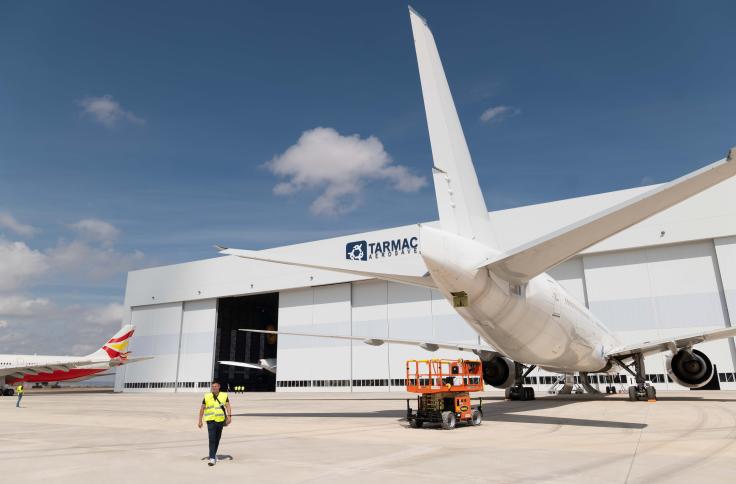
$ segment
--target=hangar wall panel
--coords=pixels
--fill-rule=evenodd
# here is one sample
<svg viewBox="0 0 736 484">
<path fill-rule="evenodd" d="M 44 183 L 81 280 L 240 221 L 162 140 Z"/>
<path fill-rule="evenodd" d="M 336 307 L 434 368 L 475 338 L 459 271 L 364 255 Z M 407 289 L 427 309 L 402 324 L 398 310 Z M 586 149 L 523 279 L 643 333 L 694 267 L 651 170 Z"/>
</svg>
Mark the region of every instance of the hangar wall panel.
<svg viewBox="0 0 736 484">
<path fill-rule="evenodd" d="M 356 282 L 352 284 L 352 335 L 384 338 L 388 336 L 388 282 L 373 280 L 362 282 Z M 390 355 L 388 345 L 377 346 L 370 346 L 355 340 L 352 344 L 352 379 L 357 380 L 367 380 L 372 379 L 389 380 L 389 361 Z M 363 386 L 360 391 L 387 391 L 386 386 Z"/>
<path fill-rule="evenodd" d="M 207 382 L 211 380 L 212 374 L 214 342 L 217 316 L 217 298 L 208 300 L 188 301 L 184 303 L 182 319 L 182 327 L 177 380 L 179 384 L 178 391 L 201 391 L 195 386 L 182 384 L 191 383 Z"/>
<path fill-rule="evenodd" d="M 281 335 L 278 337 L 277 358 L 278 369 L 277 376 L 277 381 L 296 381 L 311 378 L 311 360 L 309 356 L 311 344 L 308 337 Z M 287 331 L 308 332 L 311 327 L 313 318 L 312 311 L 314 300 L 314 290 L 310 287 L 287 291 L 282 291 L 279 295 L 279 303 L 278 326 L 280 331 Z"/>
<path fill-rule="evenodd" d="M 574 297 L 581 303 L 588 306 L 583 263 L 583 258 L 579 256 L 568 260 L 548 271 L 551 276 L 560 283 L 560 284 L 568 293 Z"/>
<path fill-rule="evenodd" d="M 736 236 L 714 240 L 714 245 L 717 256 L 718 266 L 721 279 L 721 286 L 723 291 L 724 303 L 726 307 L 727 323 L 730 327 L 736 324 Z M 736 369 L 736 345 L 732 337 L 728 342 L 734 367 Z"/>
<path fill-rule="evenodd" d="M 431 294 L 430 289 L 416 286 L 410 286 L 392 282 L 388 282 L 388 303 L 387 313 L 389 336 L 393 338 L 432 340 L 434 332 L 433 328 Z M 394 344 L 389 344 L 390 361 L 389 372 L 390 378 L 405 378 L 405 361 L 414 358 L 431 358 L 433 353 L 410 346 Z"/>
<path fill-rule="evenodd" d="M 131 322 L 136 325 L 136 332 L 130 343 L 130 349 L 134 355 L 143 356 L 153 356 L 153 359 L 135 363 L 126 368 L 125 377 L 127 383 L 146 382 L 155 382 L 168 385 L 159 389 L 170 392 L 176 379 L 179 339 L 182 321 L 182 303 L 168 303 L 164 304 L 132 308 Z"/>
<path fill-rule="evenodd" d="M 707 326 L 724 327 L 725 320 L 715 261 L 715 253 L 711 241 L 700 242 L 585 256 L 583 259 L 590 307 L 597 316 L 614 331 L 673 328 L 690 328 Z"/>
<path fill-rule="evenodd" d="M 351 283 L 314 287 L 314 304 L 312 332 L 341 335 L 351 335 Z M 347 340 L 341 340 L 321 338 L 311 338 L 311 344 L 320 346 L 315 355 L 311 358 L 315 374 L 314 379 L 327 380 L 349 380 L 351 376 L 350 360 L 351 350 L 351 342 Z M 312 389 L 315 391 L 331 389 L 323 386 Z"/>
<path fill-rule="evenodd" d="M 351 304 L 350 299 L 350 284 L 337 284 L 281 292 L 279 299 L 279 329 L 283 331 L 291 330 L 295 331 L 344 335 L 350 335 Z M 320 338 L 280 335 L 278 346 L 278 366 L 277 381 L 297 381 L 302 382 L 316 380 L 350 380 L 350 353 L 351 349 L 349 341 Z M 329 390 L 334 391 L 349 391 L 349 387 L 310 387 L 311 391 Z M 279 385 L 279 391 L 304 390 L 308 388 L 292 388 Z"/>
<path fill-rule="evenodd" d="M 724 295 L 731 324 L 734 324 L 736 317 L 736 237 L 727 237 L 729 238 L 715 239 L 714 244 L 717 255 Z"/>
</svg>

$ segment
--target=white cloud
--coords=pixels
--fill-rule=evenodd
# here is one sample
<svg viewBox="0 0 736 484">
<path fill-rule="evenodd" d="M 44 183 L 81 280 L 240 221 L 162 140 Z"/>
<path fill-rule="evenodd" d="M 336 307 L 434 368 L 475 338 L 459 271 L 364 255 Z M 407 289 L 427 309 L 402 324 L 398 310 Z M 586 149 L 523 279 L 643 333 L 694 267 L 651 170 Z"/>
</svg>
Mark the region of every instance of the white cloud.
<svg viewBox="0 0 736 484">
<path fill-rule="evenodd" d="M 320 215 L 334 215 L 348 212 L 355 209 L 359 203 L 361 194 L 367 182 L 373 180 L 385 180 L 396 190 L 407 192 L 417 191 L 426 184 L 426 179 L 410 173 L 407 167 L 393 164 L 393 160 L 376 137 L 372 136 L 364 139 L 357 135 L 344 136 L 331 128 L 318 127 L 304 132 L 296 143 L 270 161 L 266 165 L 274 174 L 288 179 L 274 186 L 274 194 L 281 195 L 291 194 L 306 189 L 318 189 L 323 191 L 311 205 L 311 212 Z"/>
<path fill-rule="evenodd" d="M 84 320 L 89 323 L 99 325 L 107 326 L 116 324 L 121 325 L 124 313 L 124 306 L 117 303 L 112 303 L 105 305 L 92 308 L 87 311 Z"/>
<path fill-rule="evenodd" d="M 517 108 L 508 106 L 495 106 L 487 109 L 481 114 L 480 119 L 483 123 L 490 122 L 499 122 L 503 120 L 520 114 L 521 110 Z"/>
<path fill-rule="evenodd" d="M 69 226 L 76 231 L 82 236 L 88 239 L 99 241 L 107 245 L 111 244 L 119 236 L 120 232 L 116 227 L 109 223 L 102 220 L 89 218 L 91 219 L 84 219 Z"/>
<path fill-rule="evenodd" d="M 10 230 L 15 233 L 22 236 L 31 237 L 37 233 L 38 229 L 32 226 L 20 223 L 8 212 L 0 212 L 0 226 Z"/>
<path fill-rule="evenodd" d="M 98 122 L 108 127 L 113 127 L 121 121 L 126 121 L 130 123 L 140 125 L 145 124 L 145 120 L 128 111 L 124 110 L 120 104 L 110 95 L 106 95 L 99 97 L 87 97 L 78 102 L 83 109 L 83 113 L 89 115 Z"/>
<path fill-rule="evenodd" d="M 40 283 L 53 285 L 102 280 L 118 275 L 142 264 L 145 256 L 140 252 L 121 252 L 112 247 L 112 241 L 120 235 L 118 229 L 106 222 L 94 219 L 86 219 L 70 226 L 79 236 L 71 241 L 60 240 L 54 247 L 43 250 L 32 249 L 22 241 L 8 241 L 0 236 L 0 329 L 0 352 L 65 354 L 71 351 L 78 353 L 90 347 L 96 349 L 120 327 L 124 313 L 124 307 L 118 303 L 91 304 L 87 305 L 67 304 L 39 294 L 25 294 L 36 284 Z"/>
<path fill-rule="evenodd" d="M 42 275 L 48 270 L 48 263 L 45 254 L 36 250 L 31 249 L 23 242 L 13 242 L 0 238 L 0 291 L 4 291 L 13 290 L 25 284 L 29 281 Z"/>
<path fill-rule="evenodd" d="M 108 247 L 104 248 L 94 246 L 82 241 L 76 240 L 68 243 L 63 242 L 47 251 L 48 262 L 53 271 L 64 275 L 76 280 L 86 280 L 99 281 L 121 272 L 125 272 L 140 265 L 144 259 L 144 254 L 139 251 L 128 253 L 123 253 Z"/>
<path fill-rule="evenodd" d="M 30 248 L 24 241 L 10 241 L 0 237 L 0 292 L 16 290 L 38 280 L 55 276 L 74 281 L 100 281 L 119 273 L 128 271 L 141 266 L 145 257 L 141 251 L 121 252 L 112 248 L 112 241 L 119 235 L 119 231 L 112 225 L 100 220 L 88 219 L 72 225 L 78 232 L 89 239 L 102 244 L 94 244 L 87 240 L 61 241 L 54 247 L 41 251 Z"/>
<path fill-rule="evenodd" d="M 27 298 L 17 294 L 4 294 L 0 296 L 0 315 L 7 316 L 27 316 L 36 315 L 48 308 L 50 303 L 49 299 L 43 298 Z"/>
<path fill-rule="evenodd" d="M 24 300 L 21 296 L 14 298 L 14 307 L 0 305 L 0 328 L 8 328 L 0 333 L 0 353 L 80 354 L 89 353 L 97 349 L 120 328 L 123 315 L 123 306 L 117 303 L 110 303 L 84 306 L 80 305 L 63 306 L 46 299 L 30 299 Z M 5 302 L 7 297 L 0 294 L 0 302 Z M 6 308 L 17 314 L 5 314 Z"/>
</svg>

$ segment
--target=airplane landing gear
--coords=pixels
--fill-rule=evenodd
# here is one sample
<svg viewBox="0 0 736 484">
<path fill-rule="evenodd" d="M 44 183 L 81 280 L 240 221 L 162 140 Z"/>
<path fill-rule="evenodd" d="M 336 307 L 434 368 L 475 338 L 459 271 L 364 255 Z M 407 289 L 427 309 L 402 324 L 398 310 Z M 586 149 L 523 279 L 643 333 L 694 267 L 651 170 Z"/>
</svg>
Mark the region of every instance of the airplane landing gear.
<svg viewBox="0 0 736 484">
<path fill-rule="evenodd" d="M 656 388 L 647 383 L 644 362 L 644 356 L 640 353 L 632 355 L 633 361 L 632 365 L 625 365 L 620 359 L 616 359 L 623 368 L 635 377 L 636 385 L 628 387 L 629 401 L 656 401 Z M 631 366 L 635 367 L 632 372 Z"/>
<path fill-rule="evenodd" d="M 513 386 L 505 389 L 505 398 L 509 400 L 517 400 L 524 401 L 535 400 L 535 395 L 533 387 L 523 387 L 524 379 L 537 365 L 531 365 L 525 368 L 520 364 L 515 362 L 515 382 Z"/>
<path fill-rule="evenodd" d="M 516 386 L 512 386 L 505 390 L 505 398 L 509 400 L 518 400 L 522 401 L 533 400 L 535 399 L 535 395 L 533 387 Z"/>
</svg>

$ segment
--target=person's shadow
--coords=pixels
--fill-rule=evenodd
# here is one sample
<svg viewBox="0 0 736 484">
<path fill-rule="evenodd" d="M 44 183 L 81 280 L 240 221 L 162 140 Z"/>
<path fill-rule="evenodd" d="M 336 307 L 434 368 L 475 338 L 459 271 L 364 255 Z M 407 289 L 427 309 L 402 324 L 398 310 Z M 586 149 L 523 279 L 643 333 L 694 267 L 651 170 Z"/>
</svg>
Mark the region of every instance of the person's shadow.
<svg viewBox="0 0 736 484">
<path fill-rule="evenodd" d="M 218 454 L 217 457 L 217 461 L 230 460 L 232 461 L 233 460 L 233 456 L 225 454 L 223 455 Z M 209 459 L 208 455 L 207 457 L 204 457 L 200 460 L 204 461 Z"/>
</svg>

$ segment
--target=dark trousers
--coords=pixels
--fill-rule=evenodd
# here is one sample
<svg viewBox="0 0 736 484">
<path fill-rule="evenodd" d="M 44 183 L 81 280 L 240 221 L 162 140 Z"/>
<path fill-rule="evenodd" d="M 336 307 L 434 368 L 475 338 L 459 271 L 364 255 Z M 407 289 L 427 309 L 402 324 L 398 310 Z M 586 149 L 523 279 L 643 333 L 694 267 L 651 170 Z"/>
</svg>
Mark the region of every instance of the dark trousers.
<svg viewBox="0 0 736 484">
<path fill-rule="evenodd" d="M 209 441 L 209 459 L 215 459 L 219 445 L 222 433 L 222 430 L 224 426 L 224 422 L 206 421 L 207 425 Z"/>
</svg>

